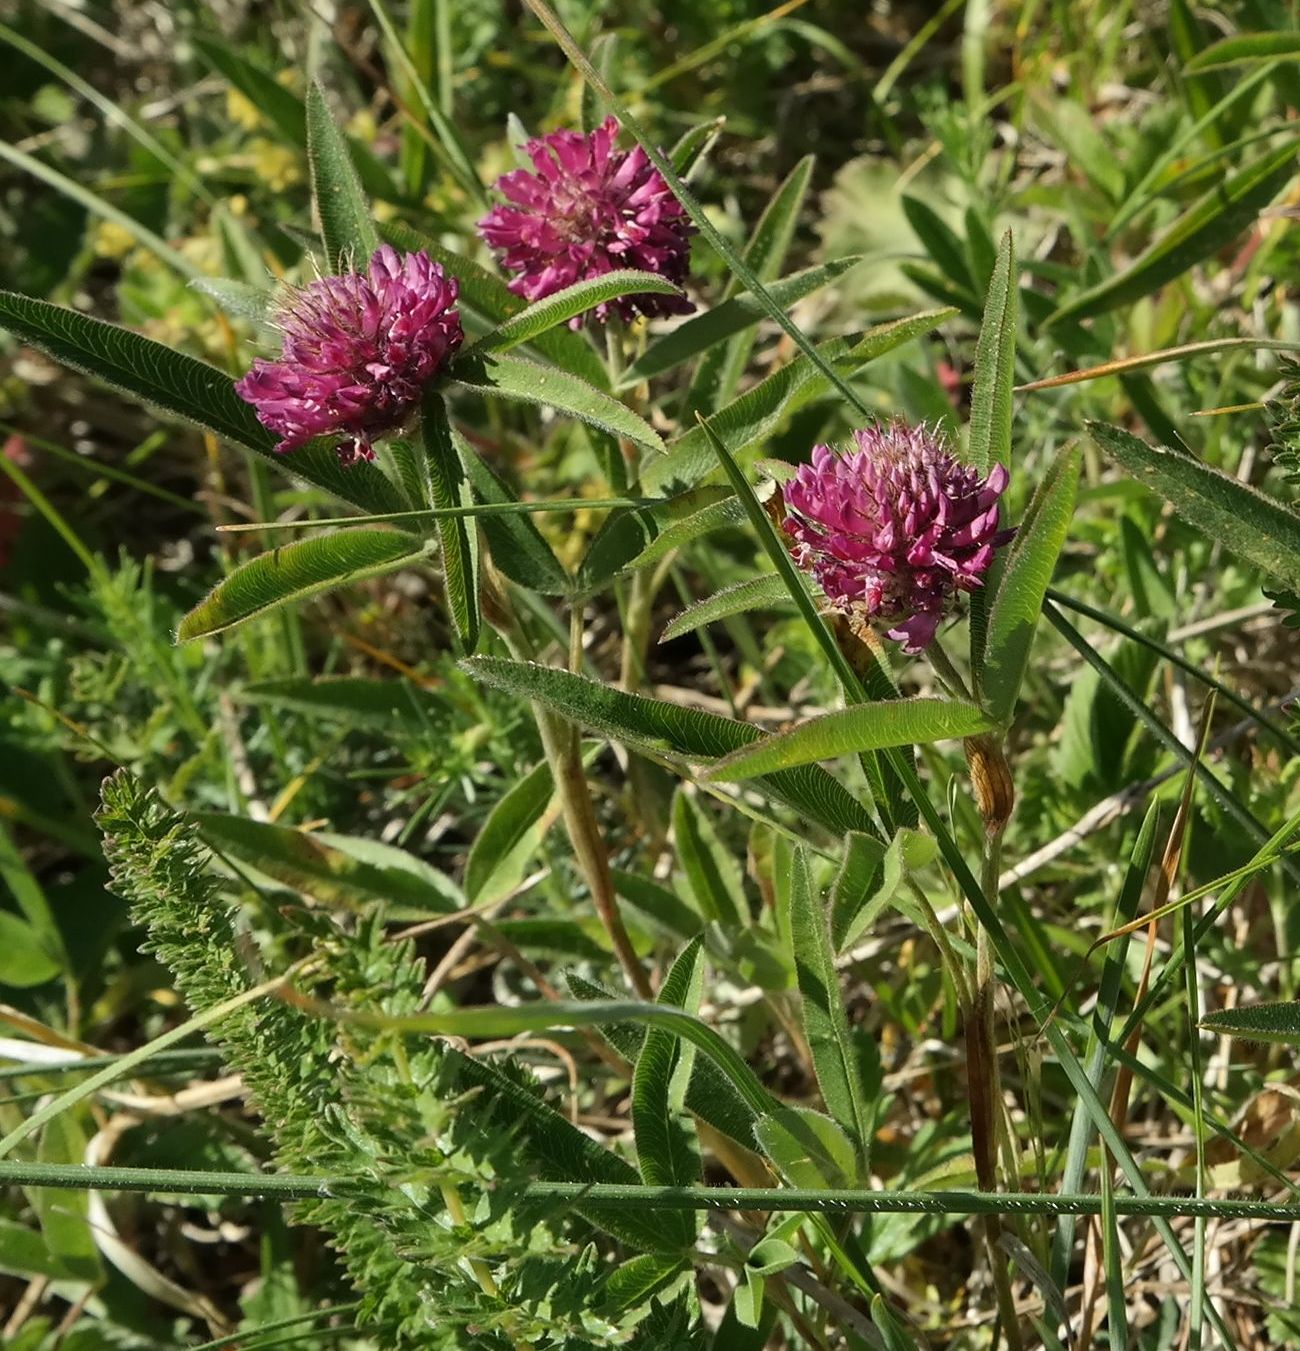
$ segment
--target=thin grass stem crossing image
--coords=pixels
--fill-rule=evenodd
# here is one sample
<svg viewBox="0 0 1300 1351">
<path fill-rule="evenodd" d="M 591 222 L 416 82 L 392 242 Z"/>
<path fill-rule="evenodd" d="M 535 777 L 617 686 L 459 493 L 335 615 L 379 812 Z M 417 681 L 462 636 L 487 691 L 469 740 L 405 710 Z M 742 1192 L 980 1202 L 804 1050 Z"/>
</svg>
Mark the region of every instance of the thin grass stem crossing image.
<svg viewBox="0 0 1300 1351">
<path fill-rule="evenodd" d="M 322 1347 L 371 1351 L 1300 1351 L 1300 290 L 1300 11 L 1287 1 L 661 0 L 12 0 L 0 30 L 0 1106 L 0 1344 L 21 1351 Z"/>
</svg>

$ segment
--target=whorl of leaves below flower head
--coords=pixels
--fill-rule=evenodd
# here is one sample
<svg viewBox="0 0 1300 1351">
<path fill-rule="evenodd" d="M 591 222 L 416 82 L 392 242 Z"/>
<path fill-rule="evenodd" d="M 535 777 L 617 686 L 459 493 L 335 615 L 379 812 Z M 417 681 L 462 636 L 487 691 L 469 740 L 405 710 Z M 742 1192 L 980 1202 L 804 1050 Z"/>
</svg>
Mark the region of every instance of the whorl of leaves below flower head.
<svg viewBox="0 0 1300 1351">
<path fill-rule="evenodd" d="M 626 152 L 614 148 L 620 124 L 612 116 L 589 134 L 564 129 L 528 142 L 526 150 L 536 170 L 517 169 L 502 176 L 494 186 L 504 200 L 479 221 L 479 231 L 510 275 L 509 290 L 535 302 L 575 283 L 627 268 L 655 273 L 681 286 L 689 267 L 689 241 L 695 229 L 666 182 L 639 145 Z M 695 307 L 682 297 L 643 294 L 624 297 L 611 304 L 624 319 L 689 312 Z M 590 314 L 598 323 L 608 319 L 612 306 L 603 303 Z M 573 328 L 582 326 L 584 315 L 570 321 Z"/>
<path fill-rule="evenodd" d="M 374 458 L 373 440 L 399 429 L 417 408 L 424 389 L 460 346 L 464 334 L 456 304 L 459 284 L 423 252 L 400 254 L 388 244 L 378 248 L 365 271 L 322 277 L 290 295 L 277 316 L 283 336 L 283 354 L 274 362 L 259 357 L 235 389 L 256 411 L 260 422 L 282 438 L 275 449 L 287 453 L 320 436 L 338 438 L 338 453 L 344 465 Z"/>
<path fill-rule="evenodd" d="M 814 446 L 810 463 L 802 465 L 783 491 L 788 514 L 784 524 L 796 563 L 811 573 L 835 607 L 897 622 L 887 633 L 912 654 L 926 648 L 958 592 L 978 589 L 998 547 L 1013 533 L 999 528 L 999 498 L 1010 478 L 1004 466 L 995 465 L 986 478 L 954 458 L 936 431 L 896 421 L 855 431 L 856 450 L 842 454 L 825 445 Z"/>
</svg>

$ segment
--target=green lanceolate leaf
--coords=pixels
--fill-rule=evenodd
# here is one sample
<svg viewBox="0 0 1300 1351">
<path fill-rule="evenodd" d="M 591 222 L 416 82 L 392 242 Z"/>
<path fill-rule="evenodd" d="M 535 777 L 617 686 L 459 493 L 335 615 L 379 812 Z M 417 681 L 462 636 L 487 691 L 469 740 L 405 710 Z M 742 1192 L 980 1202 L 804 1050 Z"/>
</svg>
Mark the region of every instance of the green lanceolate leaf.
<svg viewBox="0 0 1300 1351">
<path fill-rule="evenodd" d="M 806 720 L 788 731 L 771 734 L 735 751 L 704 772 L 707 779 L 718 782 L 736 782 L 846 755 L 900 746 L 967 737 L 990 729 L 993 723 L 977 706 L 962 701 L 923 697 L 860 704 Z"/>
<path fill-rule="evenodd" d="M 720 500 L 710 501 L 688 515 L 679 517 L 664 525 L 656 536 L 629 563 L 629 568 L 643 568 L 657 563 L 671 552 L 694 540 L 720 529 L 739 526 L 747 519 L 744 504 L 734 496 L 728 495 Z M 687 500 L 702 495 L 701 489 L 692 494 L 682 496 Z"/>
<path fill-rule="evenodd" d="M 1175 279 L 1234 240 L 1257 219 L 1260 211 L 1278 194 L 1294 172 L 1298 142 L 1294 138 L 1217 183 L 1124 271 L 1067 302 L 1051 319 L 1050 323 L 1088 318 L 1140 299 Z"/>
<path fill-rule="evenodd" d="M 694 631 L 708 624 L 757 609 L 790 609 L 792 604 L 785 582 L 775 574 L 767 574 L 731 586 L 694 604 L 673 619 L 664 629 L 659 642 L 666 642 Z"/>
<path fill-rule="evenodd" d="M 841 863 L 830 889 L 829 910 L 832 941 L 837 952 L 843 950 L 849 941 L 847 937 L 857 915 L 867 905 L 880 873 L 886 845 L 872 837 L 851 831 L 845 838 Z"/>
<path fill-rule="evenodd" d="M 632 1117 L 639 1169 L 644 1184 L 681 1187 L 700 1184 L 700 1161 L 687 1120 L 682 1116 L 681 1094 L 673 1092 L 674 1078 L 680 1079 L 682 1094 L 691 1069 L 689 1061 L 679 1064 L 684 1050 L 674 1033 L 664 1027 L 648 1027 L 635 1064 L 632 1083 Z M 698 938 L 686 947 L 671 967 L 658 996 L 658 1004 L 693 1010 L 698 1007 L 703 979 L 702 943 Z M 689 1211 L 675 1217 L 664 1216 L 666 1229 L 676 1229 L 680 1246 L 687 1247 L 695 1241 L 697 1223 Z"/>
<path fill-rule="evenodd" d="M 457 637 L 464 650 L 471 653 L 477 644 L 480 628 L 478 537 L 472 523 L 463 517 L 438 517 L 437 526 L 442 546 L 443 569 L 447 602 Z M 442 508 L 472 506 L 473 498 L 461 460 L 453 441 L 445 403 L 440 394 L 431 388 L 423 398 L 422 435 L 431 496 L 435 506 Z"/>
<path fill-rule="evenodd" d="M 689 761 L 710 761 L 760 737 L 756 728 L 720 715 L 628 693 L 559 669 L 481 656 L 462 663 L 470 675 L 494 687 L 543 704 L 574 722 L 630 747 Z M 871 818 L 841 784 L 820 768 L 802 768 L 774 775 L 765 783 L 770 793 L 836 833 L 851 829 L 876 834 Z"/>
<path fill-rule="evenodd" d="M 858 1171 L 858 1163 L 853 1143 L 837 1123 L 829 1117 L 810 1109 L 783 1107 L 761 1117 L 754 1125 L 754 1135 L 763 1151 L 791 1186 L 820 1190 L 852 1186 Z"/>
<path fill-rule="evenodd" d="M 849 1136 L 862 1160 L 870 1137 L 871 1118 L 843 1000 L 825 905 L 813 889 L 803 848 L 794 849 L 790 897 L 791 942 L 802 1006 L 803 1024 L 822 1097 L 830 1114 Z"/>
<path fill-rule="evenodd" d="M 511 581 L 544 595 L 567 595 L 572 589 L 572 580 L 528 512 L 502 514 L 484 514 L 477 519 L 495 566 Z M 477 451 L 453 428 L 452 438 L 475 497 L 481 503 L 496 505 L 514 502 L 518 500 Z"/>
<path fill-rule="evenodd" d="M 522 880 L 527 864 L 541 842 L 543 815 L 553 795 L 554 783 L 550 765 L 544 760 L 510 789 L 493 808 L 470 848 L 467 858 L 463 886 L 471 904 L 486 904 L 505 896 Z"/>
<path fill-rule="evenodd" d="M 1230 551 L 1253 563 L 1288 588 L 1300 588 L 1300 515 L 1260 491 L 1189 456 L 1147 444 L 1119 428 L 1099 423 L 1088 423 L 1089 432 L 1100 447 L 1132 475 L 1169 501 L 1179 515 Z"/>
<path fill-rule="evenodd" d="M 306 114 L 302 100 L 267 72 L 249 62 L 222 39 L 211 33 L 195 33 L 190 39 L 203 58 L 230 84 L 248 99 L 284 139 L 301 147 L 306 145 L 307 136 Z"/>
<path fill-rule="evenodd" d="M 685 1106 L 697 1117 L 725 1135 L 748 1148 L 754 1148 L 753 1126 L 755 1119 L 754 1110 L 712 1060 L 706 1057 L 695 1056 L 685 1097 Z M 637 1024 L 614 1022 L 601 1023 L 600 1032 L 604 1039 L 627 1060 L 634 1063 L 643 1043 L 644 1033 Z M 571 971 L 565 978 L 576 999 L 609 1001 L 617 998 L 614 992 Z"/>
<path fill-rule="evenodd" d="M 777 276 L 785 260 L 808 189 L 814 164 L 814 156 L 805 156 L 794 168 L 765 208 L 746 246 L 743 256 L 744 262 L 763 283 L 771 283 Z M 692 381 L 687 402 L 688 410 L 715 408 L 732 397 L 754 346 L 756 331 L 751 327 L 728 341 L 711 346 L 704 352 Z M 725 288 L 724 299 L 730 299 L 739 291 L 739 283 L 733 275 Z"/>
<path fill-rule="evenodd" d="M 479 353 L 507 350 L 520 344 L 530 342 L 539 336 L 601 305 L 629 295 L 646 294 L 681 295 L 680 287 L 653 273 L 628 269 L 612 272 L 579 282 L 530 305 L 504 321 L 477 341 L 470 350 Z"/>
<path fill-rule="evenodd" d="M 307 147 L 313 193 L 329 266 L 336 273 L 363 269 L 379 245 L 379 238 L 347 146 L 328 109 L 323 91 L 318 82 L 313 82 L 306 95 Z"/>
<path fill-rule="evenodd" d="M 246 448 L 285 471 L 370 513 L 399 511 L 406 505 L 392 483 L 372 464 L 362 463 L 345 470 L 332 447 L 320 441 L 281 456 L 275 452 L 276 437 L 259 423 L 251 407 L 236 394 L 233 381 L 218 369 L 132 331 L 48 302 L 0 291 L 0 326 L 68 367 L 84 372 L 233 444 Z"/>
<path fill-rule="evenodd" d="M 1233 66 L 1269 62 L 1279 59 L 1300 59 L 1300 32 L 1287 31 L 1266 32 L 1239 34 L 1218 41 L 1200 51 L 1187 62 L 1184 68 L 1185 73 L 1191 74 Z"/>
<path fill-rule="evenodd" d="M 312 536 L 272 550 L 240 565 L 183 618 L 176 634 L 180 643 L 211 636 L 284 605 L 371 577 L 379 576 L 415 562 L 427 553 L 428 545 L 396 530 L 359 529 Z"/>
<path fill-rule="evenodd" d="M 746 293 L 731 298 L 700 315 L 688 320 L 652 344 L 645 353 L 628 367 L 619 383 L 619 389 L 628 388 L 670 370 L 720 342 L 757 324 L 767 315 L 767 310 L 757 299 Z M 833 261 L 800 271 L 767 286 L 767 292 L 779 305 L 787 307 L 824 286 L 862 260 L 855 256 Z"/>
<path fill-rule="evenodd" d="M 1253 1041 L 1300 1047 L 1300 1001 L 1286 1001 L 1240 1006 L 1211 1013 L 1200 1020 L 1200 1026 L 1213 1033 Z"/>
<path fill-rule="evenodd" d="M 830 382 L 801 354 L 706 419 L 706 424 L 735 455 L 772 435 L 786 417 L 827 394 Z M 850 377 L 879 356 L 934 329 L 957 311 L 948 307 L 894 321 L 873 328 L 855 342 L 837 338 L 819 345 L 818 351 L 843 377 Z M 696 425 L 671 443 L 665 456 L 649 463 L 642 474 L 642 488 L 653 493 L 671 491 L 674 485 L 687 488 L 717 469 L 717 460 L 705 430 Z"/>
<path fill-rule="evenodd" d="M 1017 309 L 1016 261 L 1013 238 L 1010 231 L 1003 235 L 986 301 L 983 320 L 977 342 L 969 435 L 969 461 L 985 476 L 996 463 L 1010 469 L 1012 461 L 1012 425 Z"/>
<path fill-rule="evenodd" d="M 1039 486 L 1010 549 L 988 615 L 984 657 L 981 667 L 981 690 L 992 719 L 1003 724 L 1010 722 L 1028 662 L 1029 653 L 1042 603 L 1072 519 L 1082 458 L 1077 446 L 1063 450 L 1053 462 Z"/>
<path fill-rule="evenodd" d="M 721 487 L 707 486 L 660 501 L 652 501 L 646 505 L 612 511 L 602 524 L 588 548 L 579 570 L 579 581 L 584 590 L 602 587 L 629 568 L 645 566 L 663 556 L 687 538 L 693 538 L 696 525 L 702 530 L 710 528 L 704 511 L 729 494 Z"/>
<path fill-rule="evenodd" d="M 481 394 L 552 407 L 619 437 L 625 438 L 657 452 L 665 450 L 661 438 L 645 421 L 620 402 L 579 378 L 557 368 L 544 366 L 511 354 L 478 354 L 472 349 L 453 363 L 447 374 L 450 379 L 465 388 Z"/>
<path fill-rule="evenodd" d="M 474 1109 L 485 1131 L 508 1132 L 516 1136 L 519 1154 L 543 1180 L 565 1181 L 579 1178 L 621 1184 L 636 1183 L 637 1173 L 626 1161 L 591 1138 L 555 1110 L 531 1087 L 495 1066 L 448 1048 L 439 1084 L 440 1095 L 449 1100 L 459 1095 L 473 1094 Z M 671 1249 L 657 1214 L 605 1214 L 578 1207 L 580 1213 L 599 1229 L 612 1234 L 635 1250 L 654 1252 Z"/>
<path fill-rule="evenodd" d="M 707 814 L 683 786 L 675 793 L 672 809 L 673 834 L 678 856 L 688 888 L 698 910 L 708 921 L 719 924 L 728 932 L 735 933 L 747 927 L 748 909 L 739 865 L 723 844 Z"/>
<path fill-rule="evenodd" d="M 464 903 L 458 888 L 434 867 L 397 848 L 371 840 L 324 833 L 312 833 L 240 816 L 203 812 L 193 818 L 206 842 L 220 856 L 247 866 L 323 905 L 365 913 L 379 903 L 390 907 L 394 917 L 418 918 L 453 913 Z"/>
</svg>

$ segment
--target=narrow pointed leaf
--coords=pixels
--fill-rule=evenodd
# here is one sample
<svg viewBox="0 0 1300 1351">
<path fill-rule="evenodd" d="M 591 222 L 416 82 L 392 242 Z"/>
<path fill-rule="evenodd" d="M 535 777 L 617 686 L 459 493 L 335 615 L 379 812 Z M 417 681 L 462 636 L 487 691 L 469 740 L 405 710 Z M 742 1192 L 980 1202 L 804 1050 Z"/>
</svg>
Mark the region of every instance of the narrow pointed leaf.
<svg viewBox="0 0 1300 1351">
<path fill-rule="evenodd" d="M 793 605 L 785 582 L 775 574 L 768 574 L 736 584 L 702 600 L 681 613 L 666 626 L 659 641 L 666 642 L 695 631 L 708 624 L 757 609 L 789 609 Z"/>
<path fill-rule="evenodd" d="M 429 864 L 395 847 L 367 839 L 324 833 L 312 833 L 246 817 L 203 811 L 193 818 L 205 840 L 221 856 L 244 864 L 323 905 L 367 914 L 377 903 L 390 906 L 396 915 L 414 918 L 455 912 L 463 903 L 458 887 Z"/>
<path fill-rule="evenodd" d="M 492 809 L 469 849 L 464 874 L 464 891 L 470 903 L 485 904 L 505 896 L 522 880 L 526 867 L 541 842 L 543 815 L 554 794 L 554 783 L 550 764 L 543 761 L 514 785 Z"/>
<path fill-rule="evenodd" d="M 809 154 L 799 161 L 766 206 L 748 241 L 743 256 L 744 262 L 763 283 L 771 284 L 779 274 L 788 252 L 811 179 L 815 158 Z M 704 352 L 691 383 L 688 399 L 688 411 L 714 408 L 732 398 L 755 344 L 755 331 L 750 328 L 727 341 L 711 346 Z M 731 299 L 739 291 L 739 283 L 733 275 L 725 288 L 724 299 Z"/>
<path fill-rule="evenodd" d="M 713 760 L 761 737 L 753 726 L 716 714 L 627 693 L 568 672 L 533 664 L 479 656 L 461 664 L 471 675 L 485 683 L 527 699 L 535 699 L 574 722 L 631 747 L 694 762 Z M 876 827 L 866 812 L 838 781 L 821 769 L 805 767 L 773 775 L 766 785 L 768 792 L 838 834 L 850 829 L 876 834 Z"/>
<path fill-rule="evenodd" d="M 463 517 L 438 517 L 437 527 L 442 546 L 443 569 L 447 602 L 458 639 L 465 650 L 471 653 L 477 644 L 481 621 L 479 599 L 478 539 L 472 522 Z M 436 508 L 469 507 L 473 500 L 468 481 L 453 441 L 444 400 L 432 388 L 424 398 L 422 422 L 423 449 L 427 467 L 430 494 Z"/>
<path fill-rule="evenodd" d="M 552 407 L 608 432 L 658 452 L 665 448 L 660 436 L 641 418 L 620 402 L 579 378 L 557 368 L 544 366 L 511 354 L 478 354 L 472 349 L 453 364 L 448 373 L 450 379 L 465 388 L 478 393 Z"/>
<path fill-rule="evenodd" d="M 802 1005 L 803 1026 L 824 1102 L 831 1115 L 852 1140 L 861 1160 L 870 1135 L 870 1114 L 841 991 L 825 904 L 813 889 L 803 848 L 794 850 L 790 913 L 792 948 Z"/>
<path fill-rule="evenodd" d="M 710 922 L 719 924 L 728 932 L 741 932 L 749 916 L 740 866 L 722 842 L 702 806 L 683 786 L 675 794 L 672 809 L 673 837 L 688 891 L 700 913 Z"/>
<path fill-rule="evenodd" d="M 700 1184 L 700 1158 L 694 1147 L 689 1126 L 673 1103 L 672 1084 L 681 1052 L 678 1038 L 667 1028 L 651 1026 L 647 1031 L 633 1070 L 631 1104 L 638 1165 L 644 1184 L 680 1187 Z M 702 943 L 697 938 L 676 958 L 659 993 L 657 1002 L 668 1007 L 692 1008 L 698 1005 L 702 976 Z M 685 1248 L 695 1242 L 697 1223 L 689 1211 L 674 1217 L 662 1216 L 666 1231 L 675 1230 L 678 1242 Z"/>
<path fill-rule="evenodd" d="M 716 782 L 736 782 L 850 754 L 940 740 L 965 738 L 990 729 L 993 723 L 977 706 L 962 701 L 923 697 L 859 704 L 805 721 L 786 732 L 774 733 L 738 750 L 705 771 L 705 777 Z"/>
<path fill-rule="evenodd" d="M 379 239 L 358 177 L 346 143 L 334 122 L 319 83 L 313 83 L 308 91 L 306 103 L 307 147 L 313 193 L 329 266 L 336 273 L 363 269 L 379 245 Z"/>
<path fill-rule="evenodd" d="M 756 324 L 768 315 L 767 307 L 746 292 L 731 298 L 705 312 L 686 321 L 652 344 L 645 353 L 628 367 L 619 383 L 619 389 L 628 388 L 670 370 L 723 340 Z M 853 256 L 821 264 L 790 275 L 768 286 L 767 292 L 779 305 L 787 307 L 829 283 L 862 260 Z"/>
<path fill-rule="evenodd" d="M 181 620 L 177 635 L 178 641 L 185 642 L 214 635 L 277 608 L 358 581 L 388 573 L 415 562 L 427 553 L 428 545 L 396 530 L 363 529 L 313 536 L 270 551 L 244 563 L 214 587 L 207 597 Z"/>
<path fill-rule="evenodd" d="M 1099 423 L 1088 423 L 1090 433 L 1099 446 L 1133 476 L 1168 500 L 1179 515 L 1236 555 L 1251 562 L 1290 589 L 1300 588 L 1300 515 L 1257 489 L 1191 457 L 1146 443 L 1119 428 Z"/>
<path fill-rule="evenodd" d="M 1003 236 L 985 304 L 984 316 L 976 348 L 969 437 L 969 461 L 985 476 L 996 463 L 1010 469 L 1012 461 L 1012 426 L 1017 307 L 1016 259 L 1012 235 L 1009 230 Z"/>
<path fill-rule="evenodd" d="M 572 590 L 571 578 L 528 513 L 484 514 L 477 519 L 495 566 L 510 580 L 545 595 L 566 595 Z M 506 485 L 471 445 L 453 429 L 452 437 L 475 497 L 481 503 L 499 505 L 517 501 Z"/>
<path fill-rule="evenodd" d="M 1252 1041 L 1300 1047 L 1300 1002 L 1287 1001 L 1240 1006 L 1211 1013 L 1200 1020 L 1200 1026 L 1213 1033 Z"/>
<path fill-rule="evenodd" d="M 680 288 L 661 276 L 649 272 L 626 269 L 581 281 L 530 305 L 510 317 L 477 341 L 470 350 L 476 353 L 507 350 L 522 343 L 531 342 L 539 336 L 603 304 L 629 295 L 646 294 L 681 295 Z"/>
<path fill-rule="evenodd" d="M 1008 723 L 1013 715 L 1041 608 L 1073 516 L 1082 455 L 1077 445 L 1060 452 L 1037 489 L 1026 516 L 1009 551 L 988 616 L 984 655 L 981 667 L 981 688 L 991 716 L 999 723 Z"/>
<path fill-rule="evenodd" d="M 1274 199 L 1294 174 L 1298 141 L 1293 138 L 1213 186 L 1126 269 L 1068 302 L 1050 318 L 1052 324 L 1091 317 L 1145 297 L 1222 249 L 1256 221 L 1262 209 Z"/>
<path fill-rule="evenodd" d="M 407 504 L 375 465 L 363 463 L 344 470 L 333 448 L 324 442 L 313 443 L 286 455 L 275 454 L 276 437 L 259 423 L 251 407 L 235 393 L 233 381 L 219 369 L 132 331 L 45 301 L 0 291 L 0 326 L 58 361 L 261 456 L 278 468 L 369 512 L 399 511 Z"/>
<path fill-rule="evenodd" d="M 1201 50 L 1185 64 L 1184 72 L 1191 74 L 1233 66 L 1268 62 L 1279 59 L 1300 59 L 1300 31 L 1270 31 L 1265 32 L 1238 34 L 1215 42 Z"/>
</svg>

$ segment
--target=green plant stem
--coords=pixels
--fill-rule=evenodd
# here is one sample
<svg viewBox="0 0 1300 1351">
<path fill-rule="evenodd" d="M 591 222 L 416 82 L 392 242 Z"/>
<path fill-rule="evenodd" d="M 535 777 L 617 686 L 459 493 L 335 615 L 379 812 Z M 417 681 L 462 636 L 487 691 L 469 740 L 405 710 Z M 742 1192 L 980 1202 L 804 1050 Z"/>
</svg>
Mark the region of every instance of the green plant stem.
<svg viewBox="0 0 1300 1351">
<path fill-rule="evenodd" d="M 992 1193 L 970 1190 L 911 1190 L 708 1187 L 668 1187 L 570 1182 L 532 1182 L 521 1191 L 521 1199 L 604 1208 L 819 1212 L 831 1214 L 929 1214 L 955 1216 L 994 1214 L 1101 1216 L 1104 1198 L 1099 1194 Z M 159 1195 L 223 1195 L 276 1198 L 287 1200 L 363 1194 L 377 1184 L 367 1178 L 300 1174 L 267 1174 L 85 1165 L 5 1160 L 0 1161 L 0 1185 L 43 1187 L 66 1190 L 97 1190 Z M 1182 1196 L 1116 1196 L 1113 1213 L 1123 1217 L 1235 1219 L 1279 1224 L 1300 1222 L 1300 1203 L 1281 1204 L 1255 1199 Z"/>
<path fill-rule="evenodd" d="M 977 922 L 975 979 L 973 997 L 966 1019 L 968 1059 L 968 1087 L 974 1156 L 978 1183 L 986 1193 L 998 1190 L 997 1169 L 998 1118 L 1001 1112 L 1001 1094 L 994 1021 L 995 975 L 992 946 L 986 926 Z M 1010 1351 L 1020 1351 L 1022 1344 L 1006 1254 L 999 1241 L 1002 1227 L 999 1215 L 985 1214 L 982 1226 L 1003 1333 Z M 1001 830 L 986 832 L 983 850 L 981 888 L 990 905 L 996 905 L 1001 851 Z"/>
</svg>

